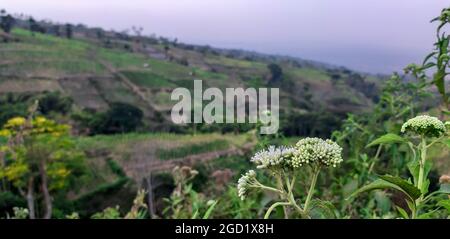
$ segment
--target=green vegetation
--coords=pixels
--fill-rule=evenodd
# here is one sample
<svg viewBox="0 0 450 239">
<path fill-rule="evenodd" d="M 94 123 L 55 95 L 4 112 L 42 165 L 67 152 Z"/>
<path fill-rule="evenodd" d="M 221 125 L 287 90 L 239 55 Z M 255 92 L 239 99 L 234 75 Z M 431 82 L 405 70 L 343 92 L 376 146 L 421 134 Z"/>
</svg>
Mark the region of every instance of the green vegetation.
<svg viewBox="0 0 450 239">
<path fill-rule="evenodd" d="M 216 151 L 226 149 L 230 146 L 229 145 L 228 141 L 224 140 L 217 140 L 213 141 L 204 143 L 188 145 L 181 147 L 173 149 L 159 149 L 157 150 L 157 154 L 158 158 L 163 159 L 161 160 L 175 159 L 197 154 Z"/>
<path fill-rule="evenodd" d="M 13 28 L 10 36 L 16 39 L 0 45 L 0 92 L 34 92 L 39 95 L 45 91 L 59 91 L 73 99 L 74 109 L 85 109 L 103 113 L 115 102 L 128 103 L 141 109 L 146 116 L 151 116 L 144 126 L 151 131 L 157 128 L 176 131 L 164 118 L 169 116 L 168 108 L 174 104 L 169 98 L 159 99 L 165 89 L 178 87 L 193 88 L 192 79 L 202 79 L 205 87 L 217 87 L 221 89 L 238 86 L 267 87 L 276 83 L 283 95 L 282 110 L 290 111 L 290 107 L 297 107 L 303 116 L 307 118 L 317 113 L 312 110 L 311 105 L 315 105 L 330 113 L 342 109 L 345 113 L 339 112 L 338 120 L 328 120 L 334 122 L 325 133 L 329 134 L 340 126 L 340 122 L 347 112 L 356 112 L 369 105 L 372 99 L 356 92 L 365 88 L 365 78 L 371 78 L 371 82 L 379 82 L 372 77 L 353 72 L 360 77 L 349 83 L 350 74 L 342 74 L 338 84 L 334 84 L 326 69 L 305 64 L 299 61 L 251 56 L 239 57 L 232 51 L 220 54 L 207 47 L 193 50 L 188 46 L 160 43 L 149 38 L 143 38 L 142 46 L 135 49 L 133 39 L 122 36 L 106 37 L 102 34 L 93 36 L 71 27 L 72 37 L 67 36 L 67 26 L 49 27 L 41 34 L 43 26 L 35 21 L 38 26 L 36 31 L 31 31 L 20 28 Z M 311 86 L 308 93 L 296 90 L 305 88 L 305 85 Z M 149 102 L 157 112 L 153 114 L 148 106 Z M 378 83 L 369 92 L 377 92 Z M 125 77 L 129 82 L 122 81 L 118 73 Z M 153 53 L 149 54 L 147 48 L 152 49 Z M 187 59 L 188 64 L 184 64 L 182 59 Z M 85 37 L 76 37 L 85 33 Z M 154 58 L 152 54 L 160 55 Z"/>
<path fill-rule="evenodd" d="M 450 217 L 450 169 L 448 161 L 450 153 L 450 130 L 447 87 L 445 81 L 449 66 L 449 37 L 441 29 L 450 23 L 450 10 L 445 8 L 434 22 L 438 23 L 435 48 L 420 64 L 412 64 L 384 81 L 345 69 L 333 69 L 290 58 L 261 56 L 249 53 L 182 44 L 163 38 L 158 39 L 99 31 L 94 37 L 89 29 L 68 24 L 59 26 L 59 33 L 50 33 L 49 27 L 33 19 L 26 19 L 30 30 L 14 27 L 6 12 L 1 12 L 0 79 L 0 218 L 90 218 L 94 219 L 191 218 L 388 218 L 422 219 Z M 176 127 L 164 119 L 170 115 L 170 88 L 191 87 L 194 78 L 204 80 L 204 86 L 221 88 L 241 86 L 280 87 L 281 103 L 280 133 L 273 135 L 258 135 L 258 124 L 189 124 Z M 23 19 L 14 19 L 23 25 Z"/>
<path fill-rule="evenodd" d="M 173 87 L 175 87 L 175 85 L 173 84 L 167 79 L 156 74 L 149 72 L 123 71 L 122 73 L 129 79 L 134 83 L 140 86 L 151 88 Z"/>
<path fill-rule="evenodd" d="M 76 150 L 71 140 L 67 137 L 68 133 L 68 125 L 60 125 L 52 121 L 42 117 L 33 118 L 33 110 L 28 119 L 18 117 L 10 119 L 5 125 L 1 131 L 1 137 L 7 140 L 7 147 L 2 146 L 1 151 L 5 156 L 2 167 L 0 171 L 0 177 L 9 181 L 20 191 L 22 196 L 27 199 L 27 206 L 30 218 L 33 219 L 38 217 L 47 218 L 52 218 L 53 205 L 51 197 L 51 193 L 62 189 L 73 183 L 79 175 L 84 172 L 83 153 Z M 40 200 L 41 206 L 37 206 Z M 42 190 L 35 190 L 39 188 Z"/>
</svg>

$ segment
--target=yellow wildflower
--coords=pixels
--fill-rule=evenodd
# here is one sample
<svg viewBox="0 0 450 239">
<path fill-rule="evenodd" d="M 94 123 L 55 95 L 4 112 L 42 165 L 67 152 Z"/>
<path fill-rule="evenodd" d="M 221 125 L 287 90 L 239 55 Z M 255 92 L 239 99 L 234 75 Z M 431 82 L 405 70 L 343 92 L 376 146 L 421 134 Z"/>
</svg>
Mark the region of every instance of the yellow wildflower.
<svg viewBox="0 0 450 239">
<path fill-rule="evenodd" d="M 6 122 L 5 128 L 13 128 L 21 126 L 25 124 L 26 120 L 25 118 L 21 117 L 15 117 L 7 121 L 7 124 Z"/>
<path fill-rule="evenodd" d="M 7 137 L 11 136 L 11 131 L 6 129 L 2 129 L 1 131 L 0 129 L 0 136 Z"/>
</svg>

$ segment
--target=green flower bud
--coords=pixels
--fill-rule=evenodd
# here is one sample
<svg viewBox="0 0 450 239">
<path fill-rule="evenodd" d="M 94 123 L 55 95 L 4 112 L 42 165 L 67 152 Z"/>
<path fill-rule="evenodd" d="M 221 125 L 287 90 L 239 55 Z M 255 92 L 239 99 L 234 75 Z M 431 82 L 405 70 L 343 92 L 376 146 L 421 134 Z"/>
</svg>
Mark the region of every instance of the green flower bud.
<svg viewBox="0 0 450 239">
<path fill-rule="evenodd" d="M 404 133 L 409 133 L 426 136 L 429 137 L 438 137 L 445 133 L 446 131 L 446 127 L 443 122 L 438 119 L 439 118 L 429 116 L 427 115 L 421 115 L 408 120 L 407 122 L 402 125 L 401 132 Z"/>
<path fill-rule="evenodd" d="M 306 138 L 299 141 L 296 145 L 294 154 L 292 159 L 290 163 L 293 168 L 297 168 L 302 166 L 306 164 L 310 164 L 317 163 L 324 166 L 330 166 L 335 167 L 343 161 L 341 154 L 343 149 L 336 143 L 328 139 L 324 140 L 319 138 Z"/>
</svg>

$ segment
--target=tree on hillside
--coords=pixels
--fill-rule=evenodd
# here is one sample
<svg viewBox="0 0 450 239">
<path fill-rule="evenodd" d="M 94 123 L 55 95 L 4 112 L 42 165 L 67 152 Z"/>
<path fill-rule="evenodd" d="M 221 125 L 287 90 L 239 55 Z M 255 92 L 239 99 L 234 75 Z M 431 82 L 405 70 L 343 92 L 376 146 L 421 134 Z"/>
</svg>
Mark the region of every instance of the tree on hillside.
<svg viewBox="0 0 450 239">
<path fill-rule="evenodd" d="M 170 52 L 169 54 L 170 49 L 169 45 L 164 45 L 164 53 L 166 58 L 169 59 L 170 57 Z"/>
<path fill-rule="evenodd" d="M 15 22 L 15 20 L 10 14 L 6 14 L 6 11 L 2 9 L 1 11 L 0 9 L 0 27 L 4 32 L 9 33 L 11 30 Z"/>
<path fill-rule="evenodd" d="M 73 25 L 71 24 L 67 24 L 65 25 L 66 33 L 66 37 L 69 39 L 71 39 L 73 35 Z"/>
<path fill-rule="evenodd" d="M 59 27 L 59 25 L 55 25 L 51 27 L 51 32 L 56 36 L 61 37 L 60 25 Z"/>
<path fill-rule="evenodd" d="M 32 17 L 31 16 L 28 20 L 29 28 L 30 31 L 34 33 L 35 32 L 45 33 L 45 29 L 39 25 L 39 23 Z"/>
<path fill-rule="evenodd" d="M 90 124 L 91 126 L 92 134 L 105 134 L 124 133 L 133 131 L 142 124 L 143 112 L 138 108 L 132 105 L 124 103 L 113 103 L 108 111 L 101 113 L 93 118 Z"/>
<path fill-rule="evenodd" d="M 134 39 L 133 43 L 133 51 L 139 51 L 140 49 L 145 47 L 144 44 L 142 37 L 143 27 L 132 26 L 132 28 L 131 28 L 135 36 L 133 39 Z"/>
<path fill-rule="evenodd" d="M 269 84 L 271 84 L 276 83 L 281 81 L 283 77 L 283 73 L 282 69 L 278 64 L 272 63 L 266 66 L 269 70 L 271 75 L 270 77 Z"/>
<path fill-rule="evenodd" d="M 26 117 L 28 114 L 27 110 L 32 96 L 30 93 L 16 94 L 10 92 L 0 95 L 0 127 L 6 123 L 10 119 L 14 117 L 19 116 Z"/>
<path fill-rule="evenodd" d="M 48 92 L 50 93 L 46 93 L 40 98 L 39 103 L 39 110 L 42 114 L 47 115 L 52 112 L 64 114 L 68 113 L 71 110 L 73 102 L 73 99 L 69 97 L 61 95 L 59 92 Z"/>
<path fill-rule="evenodd" d="M 42 217 L 47 219 L 52 217 L 53 207 L 52 193 L 65 187 L 75 181 L 73 177 L 80 176 L 84 171 L 84 158 L 83 153 L 76 150 L 72 140 L 69 136 L 69 126 L 60 124 L 42 117 L 33 117 L 33 112 L 27 118 L 16 117 L 9 120 L 0 131 L 0 142 L 7 142 L 0 145 L 0 155 L 2 156 L 0 168 L 0 178 L 5 179 L 13 185 L 27 201 L 28 212 L 31 219 Z M 32 111 L 36 113 L 37 103 Z"/>
</svg>

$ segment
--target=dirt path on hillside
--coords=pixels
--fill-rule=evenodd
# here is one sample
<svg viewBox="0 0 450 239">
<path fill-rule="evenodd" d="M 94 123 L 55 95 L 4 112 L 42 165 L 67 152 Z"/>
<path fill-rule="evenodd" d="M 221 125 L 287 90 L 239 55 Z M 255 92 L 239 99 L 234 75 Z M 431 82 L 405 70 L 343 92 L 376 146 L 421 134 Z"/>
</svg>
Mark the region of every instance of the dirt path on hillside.
<svg viewBox="0 0 450 239">
<path fill-rule="evenodd" d="M 147 97 L 146 96 L 145 92 L 141 90 L 139 86 L 135 84 L 123 74 L 119 71 L 110 63 L 104 60 L 99 58 L 95 48 L 92 48 L 88 50 L 88 57 L 94 61 L 98 62 L 101 65 L 111 74 L 115 76 L 127 87 L 143 102 L 144 102 L 147 107 L 148 112 L 150 113 L 153 118 L 154 115 L 157 110 L 155 106 L 151 100 Z M 164 120 L 169 121 L 168 116 L 163 114 L 162 117 L 163 115 Z"/>
</svg>

